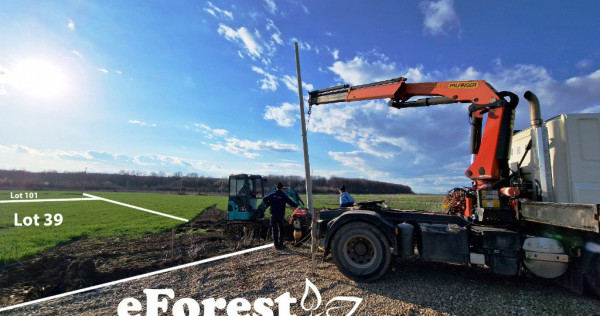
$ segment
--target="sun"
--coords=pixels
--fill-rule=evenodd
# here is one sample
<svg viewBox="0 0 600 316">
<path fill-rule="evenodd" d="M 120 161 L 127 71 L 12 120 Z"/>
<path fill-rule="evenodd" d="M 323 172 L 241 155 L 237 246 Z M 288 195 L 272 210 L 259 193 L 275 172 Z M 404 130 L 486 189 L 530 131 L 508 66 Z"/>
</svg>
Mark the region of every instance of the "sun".
<svg viewBox="0 0 600 316">
<path fill-rule="evenodd" d="M 17 89 L 35 97 L 46 98 L 53 98 L 65 94 L 69 89 L 69 81 L 66 72 L 56 64 L 42 59 L 27 59 L 17 63 L 10 73 L 9 83 Z"/>
</svg>

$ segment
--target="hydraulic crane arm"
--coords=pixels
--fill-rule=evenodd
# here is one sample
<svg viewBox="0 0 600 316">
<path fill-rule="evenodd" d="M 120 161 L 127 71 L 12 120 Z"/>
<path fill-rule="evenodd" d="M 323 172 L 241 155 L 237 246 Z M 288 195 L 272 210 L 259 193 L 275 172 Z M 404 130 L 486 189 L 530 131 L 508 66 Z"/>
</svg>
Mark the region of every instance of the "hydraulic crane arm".
<svg viewBox="0 0 600 316">
<path fill-rule="evenodd" d="M 498 92 L 484 80 L 476 81 L 462 81 L 411 83 L 406 83 L 406 78 L 401 77 L 393 79 L 356 86 L 342 85 L 309 92 L 309 102 L 310 106 L 330 103 L 359 101 L 389 98 L 388 106 L 398 108 L 416 107 L 440 104 L 461 103 L 472 103 L 469 109 L 469 115 L 472 119 L 471 140 L 471 153 L 477 155 L 474 161 L 464 174 L 476 182 L 476 187 L 484 188 L 489 187 L 499 180 L 508 177 L 509 172 L 508 165 L 510 146 L 513 130 L 514 113 L 518 102 L 518 97 L 510 92 Z M 485 130 L 482 135 L 482 122 L 484 114 L 488 114 Z M 408 101 L 415 96 L 429 96 L 425 98 Z M 504 97 L 510 97 L 508 102 Z"/>
<path fill-rule="evenodd" d="M 343 85 L 309 92 L 309 105 L 316 105 L 340 102 L 360 101 L 389 98 L 388 106 L 399 108 L 425 106 L 437 104 L 464 103 L 472 103 L 481 107 L 497 102 L 502 102 L 497 92 L 485 80 L 474 81 L 433 82 L 419 83 L 406 83 L 406 78 L 400 77 L 398 78 L 355 86 Z M 411 98 L 416 96 L 437 96 L 432 98 L 425 98 L 407 102 Z M 473 112 L 478 112 L 479 107 L 473 107 Z M 472 113 L 476 116 L 481 116 L 481 113 Z"/>
</svg>

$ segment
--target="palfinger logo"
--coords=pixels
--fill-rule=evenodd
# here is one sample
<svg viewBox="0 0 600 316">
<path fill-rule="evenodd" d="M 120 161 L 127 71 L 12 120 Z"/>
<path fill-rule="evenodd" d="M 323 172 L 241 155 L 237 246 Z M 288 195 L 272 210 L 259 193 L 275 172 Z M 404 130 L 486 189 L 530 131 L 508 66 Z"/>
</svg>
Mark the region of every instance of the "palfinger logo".
<svg viewBox="0 0 600 316">
<path fill-rule="evenodd" d="M 437 82 L 436 87 L 440 88 L 455 89 L 475 89 L 477 88 L 479 84 L 478 82 L 468 81 L 458 81 L 456 82 L 450 82 L 438 83 Z"/>
<path fill-rule="evenodd" d="M 224 315 L 233 316 L 274 316 L 274 307 L 279 316 L 296 316 L 290 312 L 293 305 L 297 303 L 297 299 L 292 297 L 288 291 L 274 299 L 268 298 L 258 298 L 252 303 L 244 298 L 235 298 L 228 302 L 223 298 L 208 298 L 200 301 L 190 298 L 182 298 L 174 301 L 172 305 L 169 301 L 175 298 L 175 292 L 171 289 L 147 289 L 143 291 L 146 296 L 146 316 L 153 316 L 162 313 L 171 314 L 175 316 L 199 316 L 201 312 L 206 316 Z M 310 316 L 326 316 L 341 315 L 338 313 L 332 314 L 332 312 L 350 308 L 350 310 L 344 315 L 349 316 L 354 314 L 362 302 L 362 298 L 349 296 L 338 296 L 331 299 L 322 308 L 322 297 L 317 287 L 307 278 L 305 282 L 305 290 L 299 306 Z M 132 315 L 141 316 L 142 303 L 135 298 L 129 297 L 122 300 L 118 305 L 117 312 L 119 316 Z M 352 303 L 350 305 L 343 303 Z"/>
</svg>

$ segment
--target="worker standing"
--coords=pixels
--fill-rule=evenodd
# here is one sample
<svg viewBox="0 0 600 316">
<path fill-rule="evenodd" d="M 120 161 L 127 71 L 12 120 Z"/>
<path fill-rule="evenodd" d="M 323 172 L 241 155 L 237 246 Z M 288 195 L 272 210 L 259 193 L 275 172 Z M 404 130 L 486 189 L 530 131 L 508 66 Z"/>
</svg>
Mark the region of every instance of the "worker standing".
<svg viewBox="0 0 600 316">
<path fill-rule="evenodd" d="M 271 224 L 273 235 L 273 239 L 276 250 L 280 250 L 285 249 L 283 242 L 283 235 L 284 219 L 286 203 L 293 207 L 297 208 L 298 206 L 295 202 L 288 197 L 282 190 L 283 186 L 282 183 L 278 183 L 276 187 L 276 191 L 268 195 L 263 198 L 263 202 L 268 206 L 270 206 L 271 212 Z"/>
<path fill-rule="evenodd" d="M 355 202 L 352 196 L 348 193 L 346 191 L 345 185 L 342 185 L 339 190 L 340 194 L 340 207 L 349 207 L 353 206 Z"/>
</svg>

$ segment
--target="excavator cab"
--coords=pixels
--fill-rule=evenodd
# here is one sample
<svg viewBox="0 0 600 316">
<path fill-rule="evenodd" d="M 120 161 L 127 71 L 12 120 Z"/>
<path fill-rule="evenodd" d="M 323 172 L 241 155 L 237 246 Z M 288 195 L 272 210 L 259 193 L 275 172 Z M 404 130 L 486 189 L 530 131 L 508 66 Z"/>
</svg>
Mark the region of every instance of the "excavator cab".
<svg viewBox="0 0 600 316">
<path fill-rule="evenodd" d="M 266 207 L 262 202 L 262 198 L 264 197 L 264 189 L 267 179 L 259 175 L 237 174 L 239 175 L 230 175 L 229 180 L 228 219 L 228 220 L 239 221 L 250 221 L 263 218 Z"/>
</svg>

